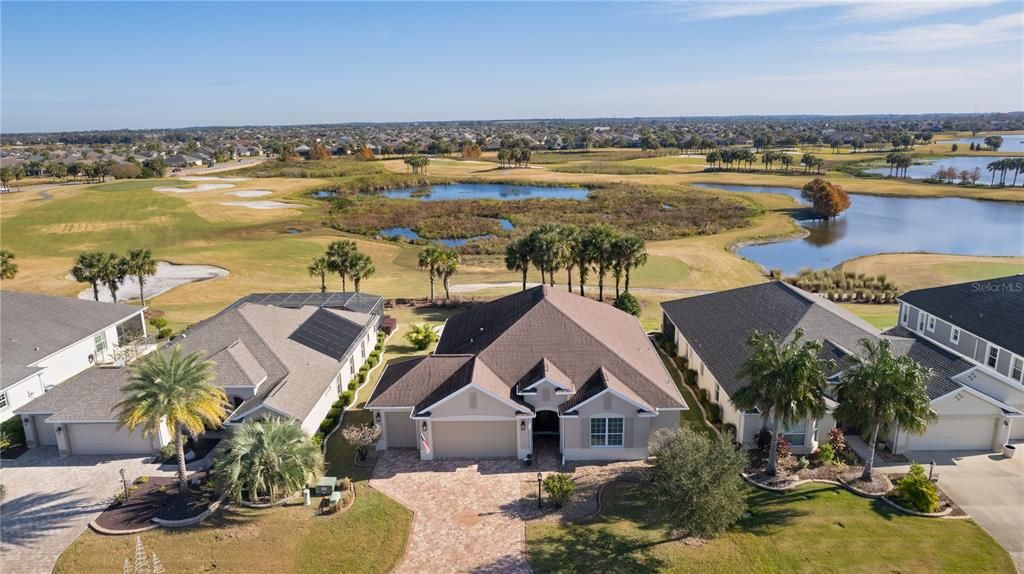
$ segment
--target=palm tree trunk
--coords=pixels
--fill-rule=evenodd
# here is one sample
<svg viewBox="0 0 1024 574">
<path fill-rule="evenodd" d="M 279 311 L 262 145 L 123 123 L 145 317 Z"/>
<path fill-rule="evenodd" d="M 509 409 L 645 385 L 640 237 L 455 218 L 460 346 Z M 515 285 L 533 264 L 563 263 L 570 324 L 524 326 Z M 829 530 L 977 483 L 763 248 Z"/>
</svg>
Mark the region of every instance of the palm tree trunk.
<svg viewBox="0 0 1024 574">
<path fill-rule="evenodd" d="M 187 493 L 188 484 L 187 483 L 187 473 L 184 448 L 184 442 L 182 433 L 180 428 L 175 424 L 175 444 L 178 466 L 177 471 L 177 475 L 179 486 L 179 493 L 183 495 Z"/>
<path fill-rule="evenodd" d="M 443 279 L 443 288 L 444 286 L 446 300 L 450 300 L 450 292 L 449 279 L 446 275 Z"/>
<path fill-rule="evenodd" d="M 343 288 L 342 291 L 347 291 L 346 278 L 345 274 L 340 274 L 341 279 Z"/>
<path fill-rule="evenodd" d="M 94 300 L 98 302 L 99 301 L 98 294 L 98 283 L 93 281 L 92 285 L 94 296 Z"/>
<path fill-rule="evenodd" d="M 143 307 L 146 306 L 146 303 L 144 295 L 144 277 L 140 275 L 137 278 L 139 285 L 139 291 L 141 304 Z"/>
<path fill-rule="evenodd" d="M 629 266 L 628 265 L 625 269 L 625 282 L 624 286 L 626 292 L 629 292 L 630 288 L 630 278 L 631 270 Z"/>
<path fill-rule="evenodd" d="M 527 287 L 526 288 L 527 280 L 527 270 L 525 266 L 524 267 L 522 271 L 522 290 L 525 291 Z"/>
<path fill-rule="evenodd" d="M 580 265 L 579 270 L 579 293 L 581 296 L 585 296 L 584 290 L 585 288 L 584 272 L 584 267 Z"/>
<path fill-rule="evenodd" d="M 321 293 L 326 293 L 325 275 L 321 274 Z"/>
<path fill-rule="evenodd" d="M 571 293 L 573 288 L 572 287 L 572 269 L 571 267 L 567 267 L 567 290 Z"/>
<path fill-rule="evenodd" d="M 603 293 L 605 274 L 603 269 L 601 269 L 598 274 L 599 280 L 598 279 L 599 295 L 599 300 L 603 302 Z"/>
<path fill-rule="evenodd" d="M 778 439 L 781 422 L 779 414 L 776 412 L 773 416 L 773 428 L 769 450 L 769 457 L 768 461 L 767 474 L 773 476 L 777 474 Z"/>
<path fill-rule="evenodd" d="M 873 462 L 874 460 L 876 444 L 880 426 L 880 423 L 876 423 L 872 433 L 869 445 L 869 451 L 867 460 L 865 462 L 861 480 L 872 481 Z"/>
<path fill-rule="evenodd" d="M 433 273 L 431 273 L 430 278 L 430 301 L 433 303 L 435 299 L 435 281 Z"/>
</svg>

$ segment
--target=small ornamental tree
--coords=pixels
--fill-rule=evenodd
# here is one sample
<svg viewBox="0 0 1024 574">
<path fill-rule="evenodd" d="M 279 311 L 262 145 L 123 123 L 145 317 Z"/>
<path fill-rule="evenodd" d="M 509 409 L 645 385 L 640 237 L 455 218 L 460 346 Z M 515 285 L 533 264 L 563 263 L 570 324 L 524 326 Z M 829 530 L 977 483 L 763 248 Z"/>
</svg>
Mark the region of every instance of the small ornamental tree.
<svg viewBox="0 0 1024 574">
<path fill-rule="evenodd" d="M 741 476 L 746 464 L 745 455 L 733 448 L 729 440 L 723 438 L 713 439 L 686 428 L 677 431 L 661 429 L 652 437 L 650 453 L 655 457 L 650 493 L 654 503 L 665 511 L 665 515 L 674 525 L 694 536 L 711 537 L 727 529 L 738 521 L 747 507 L 746 500 L 747 489 Z"/>
<path fill-rule="evenodd" d="M 910 466 L 909 473 L 898 481 L 893 491 L 893 495 L 902 505 L 919 512 L 932 513 L 939 509 L 940 503 L 936 487 L 926 476 L 922 465 L 915 463 Z"/>
<path fill-rule="evenodd" d="M 381 427 L 363 423 L 365 424 L 346 426 L 342 428 L 342 435 L 344 439 L 352 445 L 356 447 L 359 460 L 362 461 L 366 459 L 368 453 L 369 447 L 376 443 L 380 437 L 382 432 Z"/>
<path fill-rule="evenodd" d="M 572 499 L 576 490 L 576 486 L 572 478 L 569 474 L 559 473 L 548 475 L 543 481 L 542 486 L 549 499 L 556 507 L 560 508 Z"/>
<path fill-rule="evenodd" d="M 411 325 L 409 333 L 407 333 L 406 338 L 410 343 L 414 345 L 417 350 L 426 350 L 433 342 L 437 341 L 439 337 L 434 329 L 431 325 L 424 323 L 418 323 Z"/>
<path fill-rule="evenodd" d="M 640 304 L 634 295 L 632 295 L 629 291 L 625 291 L 614 301 L 613 306 L 618 309 L 625 312 L 638 317 L 641 312 L 641 308 Z"/>
<path fill-rule="evenodd" d="M 829 443 L 837 456 L 847 448 L 847 445 L 844 434 L 841 428 L 838 426 L 829 431 Z"/>
</svg>

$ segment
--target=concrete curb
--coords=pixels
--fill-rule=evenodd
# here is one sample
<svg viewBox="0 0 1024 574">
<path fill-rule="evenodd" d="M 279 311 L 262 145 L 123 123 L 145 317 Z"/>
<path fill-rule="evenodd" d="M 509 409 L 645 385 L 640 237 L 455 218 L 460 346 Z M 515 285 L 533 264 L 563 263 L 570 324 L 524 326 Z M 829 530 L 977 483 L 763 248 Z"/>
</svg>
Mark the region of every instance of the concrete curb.
<svg viewBox="0 0 1024 574">
<path fill-rule="evenodd" d="M 167 520 L 156 518 L 151 519 L 158 525 L 167 528 L 178 528 L 195 525 L 206 519 L 221 506 L 226 499 L 227 495 L 223 494 L 219 499 L 214 502 L 202 513 L 194 517 L 178 520 Z"/>
<path fill-rule="evenodd" d="M 136 534 L 159 528 L 160 524 L 155 523 L 144 527 L 127 530 L 115 530 L 107 529 L 98 525 L 95 519 L 89 522 L 89 527 L 96 532 L 105 535 L 123 535 Z"/>
</svg>

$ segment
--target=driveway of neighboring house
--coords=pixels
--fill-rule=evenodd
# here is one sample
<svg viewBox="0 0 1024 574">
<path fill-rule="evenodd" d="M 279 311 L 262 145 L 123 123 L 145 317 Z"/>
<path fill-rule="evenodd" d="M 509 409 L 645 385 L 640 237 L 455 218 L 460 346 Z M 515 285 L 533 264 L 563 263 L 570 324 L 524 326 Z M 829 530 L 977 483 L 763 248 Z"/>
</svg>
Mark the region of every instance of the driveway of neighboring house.
<svg viewBox="0 0 1024 574">
<path fill-rule="evenodd" d="M 420 461 L 414 450 L 388 450 L 380 453 L 370 485 L 416 512 L 404 562 L 396 568 L 396 572 L 531 572 L 525 556 L 525 524 L 521 517 L 525 483 L 536 484 L 536 467 L 528 468 L 516 460 Z"/>
<path fill-rule="evenodd" d="M 0 506 L 0 561 L 4 574 L 43 574 L 51 572 L 59 556 L 105 507 L 108 500 L 120 487 L 119 469 L 124 468 L 129 481 L 140 475 L 162 476 L 174 474 L 159 470 L 157 465 L 145 463 L 142 457 L 94 456 L 83 455 L 60 458 L 55 447 L 35 447 L 13 461 L 4 461 L 0 474 L 0 483 L 5 488 Z"/>
<path fill-rule="evenodd" d="M 1024 456 L 1017 455 L 1012 459 L 1005 459 L 1001 454 L 973 451 L 952 451 L 948 452 L 907 452 L 907 458 L 926 464 L 935 461 L 935 472 L 939 473 L 938 485 L 966 512 L 978 522 L 998 542 L 1010 553 L 1018 570 L 1024 573 Z M 1024 450 L 1024 445 L 1018 445 L 1018 450 Z"/>
</svg>

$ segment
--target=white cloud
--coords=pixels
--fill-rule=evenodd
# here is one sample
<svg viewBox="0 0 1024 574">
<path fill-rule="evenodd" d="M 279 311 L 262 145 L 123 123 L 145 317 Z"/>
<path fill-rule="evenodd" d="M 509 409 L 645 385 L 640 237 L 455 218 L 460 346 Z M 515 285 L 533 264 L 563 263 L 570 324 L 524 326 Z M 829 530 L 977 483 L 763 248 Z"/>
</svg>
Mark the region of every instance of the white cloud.
<svg viewBox="0 0 1024 574">
<path fill-rule="evenodd" d="M 844 36 L 839 42 L 828 46 L 841 50 L 864 51 L 933 51 L 977 46 L 1012 41 L 1020 42 L 1024 35 L 1024 12 L 1018 12 L 987 19 L 973 24 L 945 23 L 908 27 L 875 33 L 857 33 Z"/>
<path fill-rule="evenodd" d="M 1003 0 L 727 0 L 680 0 L 657 6 L 659 12 L 673 15 L 684 21 L 693 21 L 758 16 L 802 10 L 831 7 L 843 9 L 841 21 L 892 21 L 948 12 L 971 7 L 981 7 L 996 4 Z"/>
</svg>

